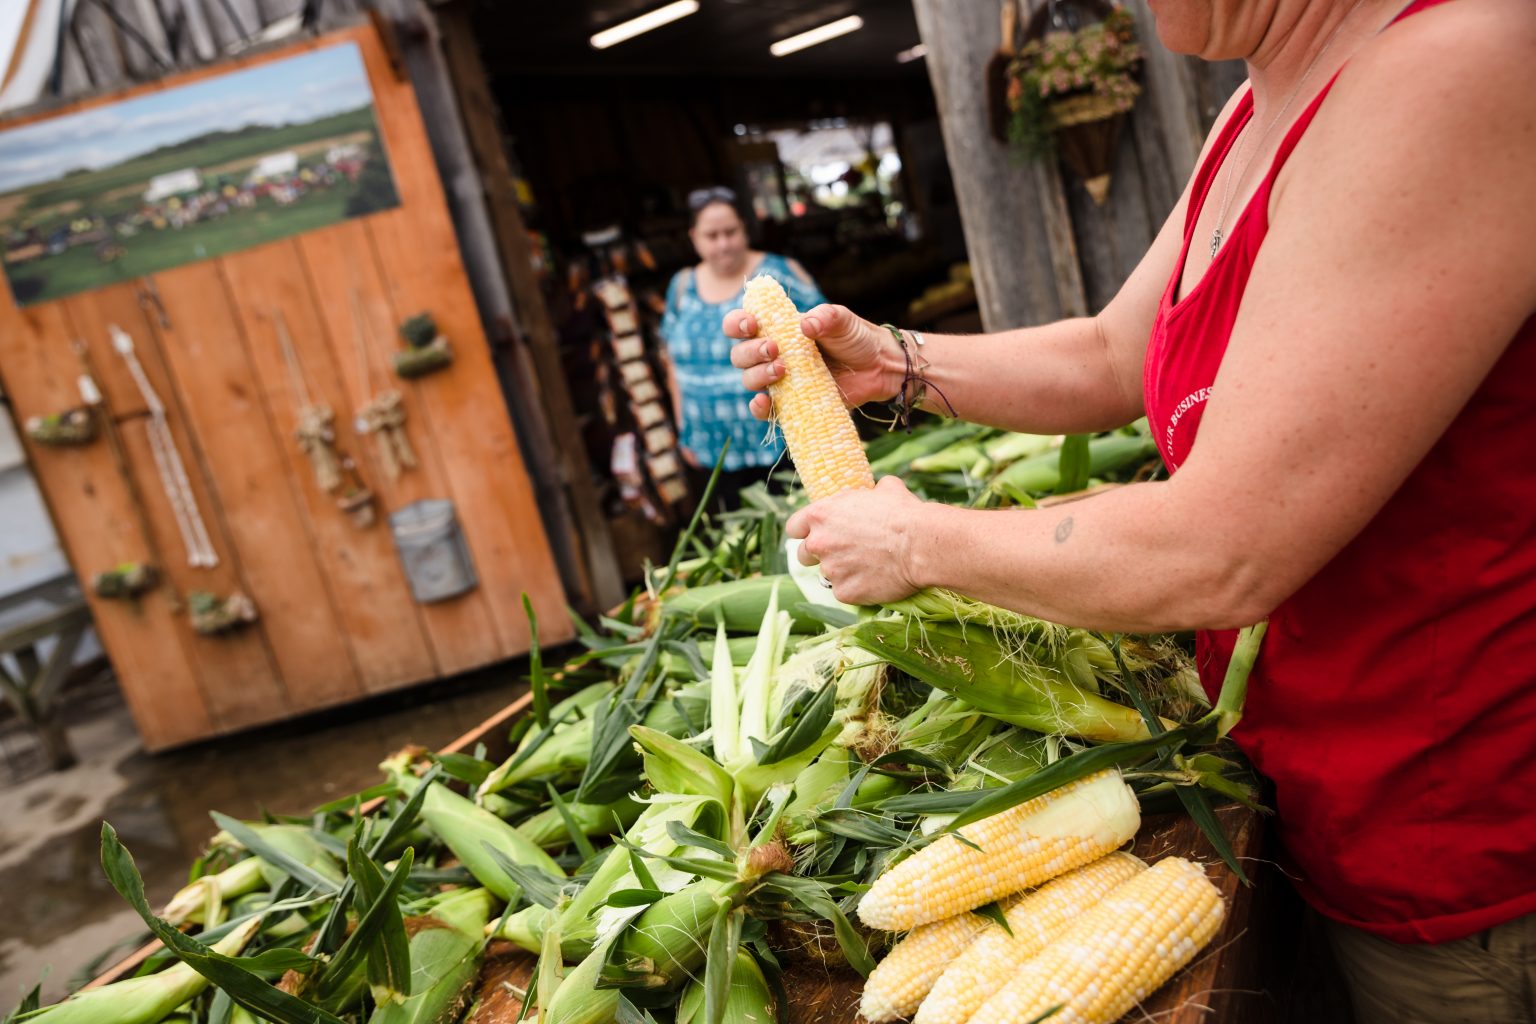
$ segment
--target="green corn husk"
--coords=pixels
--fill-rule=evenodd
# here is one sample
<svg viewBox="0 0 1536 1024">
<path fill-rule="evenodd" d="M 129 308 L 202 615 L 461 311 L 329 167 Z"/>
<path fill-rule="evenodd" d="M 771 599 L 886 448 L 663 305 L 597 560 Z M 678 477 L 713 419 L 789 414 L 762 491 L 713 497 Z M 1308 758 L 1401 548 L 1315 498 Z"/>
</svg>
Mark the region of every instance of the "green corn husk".
<svg viewBox="0 0 1536 1024">
<path fill-rule="evenodd" d="M 1011 657 L 992 629 L 934 621 L 926 623 L 902 619 L 867 621 L 850 630 L 854 643 L 908 674 L 958 698 L 986 715 L 1042 733 L 1059 734 L 1101 741 L 1143 739 L 1150 733 L 1138 712 L 1075 686 L 1055 664 L 1028 660 L 1027 647 Z"/>
<path fill-rule="evenodd" d="M 621 934 L 608 955 L 603 974 L 606 979 L 631 987 L 670 988 L 683 982 L 704 962 L 707 940 L 718 906 L 739 888 L 739 883 L 705 879 L 692 883 L 676 893 L 671 893 L 649 907 Z"/>
<path fill-rule="evenodd" d="M 479 787 L 478 795 L 483 797 L 532 779 L 549 779 L 559 782 L 573 781 L 579 778 L 589 761 L 594 727 L 594 718 L 585 717 L 568 725 L 556 728 L 531 754 L 515 753 L 493 771 Z"/>
<path fill-rule="evenodd" d="M 732 969 L 729 989 L 720 1024 L 772 1024 L 776 1019 L 776 1000 L 759 963 L 747 950 L 738 950 Z M 685 987 L 676 1012 L 675 1024 L 712 1024 L 706 1020 L 706 990 L 702 979 L 695 979 Z"/>
<path fill-rule="evenodd" d="M 431 783 L 422 805 L 422 818 L 428 829 L 448 847 L 480 884 L 500 898 L 512 902 L 519 898 L 521 889 L 498 864 L 485 845 L 489 843 L 515 863 L 537 869 L 557 879 L 565 877 L 565 873 L 556 862 L 535 843 L 506 822 L 439 783 Z"/>
<path fill-rule="evenodd" d="M 941 425 L 916 433 L 889 452 L 871 461 L 871 469 L 876 476 L 899 474 L 908 468 L 914 459 L 939 451 L 953 444 L 961 443 L 985 432 L 987 428 L 961 421 L 951 421 Z"/>
<path fill-rule="evenodd" d="M 1060 454 L 1054 450 L 1016 461 L 992 478 L 987 491 L 993 495 L 1050 493 L 1060 485 Z M 1089 474 L 1099 476 L 1156 455 L 1156 447 L 1150 437 L 1142 434 L 1130 435 L 1115 433 L 1091 439 L 1089 443 Z"/>
<path fill-rule="evenodd" d="M 262 863 L 257 857 L 247 857 L 217 873 L 200 877 L 176 893 L 166 905 L 161 916 L 171 924 L 198 923 L 208 927 L 218 923 L 218 910 L 224 902 L 241 897 L 266 886 Z"/>
<path fill-rule="evenodd" d="M 980 444 L 971 443 L 954 446 L 913 460 L 910 467 L 913 472 L 922 473 L 947 472 L 968 470 L 984 457 L 984 450 Z"/>
<path fill-rule="evenodd" d="M 425 917 L 408 920 L 411 973 L 410 993 L 402 1002 L 384 1001 L 369 1018 L 369 1024 L 445 1024 L 458 1020 L 470 999 L 478 972 L 484 943 L 483 936 L 493 908 L 492 894 L 484 889 L 453 890 L 436 903 Z"/>
<path fill-rule="evenodd" d="M 495 937 L 510 941 L 527 951 L 536 954 L 542 952 L 543 938 L 556 917 L 555 911 L 537 904 L 531 904 L 518 911 L 504 916 L 491 934 Z"/>
<path fill-rule="evenodd" d="M 28 1019 L 29 1024 L 158 1024 L 180 1006 L 203 992 L 209 983 L 190 966 L 178 962 L 155 974 L 123 980 L 96 989 L 80 992 Z M 253 918 L 232 931 L 210 948 L 227 956 L 237 955 L 256 933 L 261 923 L 259 918 Z"/>
<path fill-rule="evenodd" d="M 757 634 L 760 629 L 775 585 L 779 585 L 781 598 L 792 618 L 794 632 L 822 633 L 824 627 L 821 621 L 799 611 L 788 597 L 798 593 L 789 576 L 785 574 L 753 577 L 692 588 L 668 595 L 661 604 L 661 613 L 666 618 L 681 618 L 712 629 L 719 622 L 724 622 L 728 632 Z"/>
<path fill-rule="evenodd" d="M 550 710 L 550 721 L 572 724 L 584 718 L 590 718 L 592 709 L 616 692 L 616 687 L 611 681 L 603 681 L 586 686 L 553 705 Z M 532 743 L 540 730 L 536 723 L 521 738 L 514 752 L 520 752 Z"/>
<path fill-rule="evenodd" d="M 621 833 L 635 822 L 645 806 L 628 796 L 620 800 L 607 804 L 567 803 L 566 809 L 582 834 L 588 837 Z M 543 849 L 550 851 L 559 850 L 571 844 L 572 840 L 567 822 L 558 809 L 552 807 L 534 815 L 515 826 L 517 831 Z"/>
<path fill-rule="evenodd" d="M 613 1024 L 617 1017 L 621 992 L 613 988 L 597 988 L 606 950 L 599 948 L 586 955 L 560 982 L 547 1006 L 541 1006 L 537 1024 Z"/>
<path fill-rule="evenodd" d="M 640 882 L 632 869 L 631 854 L 620 847 L 609 854 L 583 889 L 562 908 L 557 920 L 562 942 L 562 953 L 568 960 L 579 960 L 587 956 L 598 943 L 634 916 L 635 911 L 603 906 L 613 891 L 640 887 Z M 657 797 L 626 834 L 626 840 L 634 846 L 662 856 L 677 855 L 681 849 L 666 828 L 671 821 L 718 838 L 725 826 L 724 809 L 716 801 L 703 797 Z M 658 890 L 674 893 L 684 887 L 692 876 L 683 871 L 653 860 L 646 865 Z"/>
<path fill-rule="evenodd" d="M 996 465 L 1002 465 L 1044 453 L 1060 445 L 1063 439 L 1061 435 L 1056 436 L 1009 432 L 989 440 L 982 446 L 986 457 Z"/>
</svg>

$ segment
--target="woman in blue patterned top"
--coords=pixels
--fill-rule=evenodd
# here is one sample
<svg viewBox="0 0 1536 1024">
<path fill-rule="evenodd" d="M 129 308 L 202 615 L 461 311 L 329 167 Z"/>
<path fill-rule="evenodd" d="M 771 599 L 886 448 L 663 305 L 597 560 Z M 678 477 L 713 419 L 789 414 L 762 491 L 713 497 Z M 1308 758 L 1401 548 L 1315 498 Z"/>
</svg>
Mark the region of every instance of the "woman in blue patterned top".
<svg viewBox="0 0 1536 1024">
<path fill-rule="evenodd" d="M 731 505 L 737 491 L 753 481 L 766 479 L 769 468 L 779 461 L 785 447 L 777 433 L 770 437 L 763 423 L 752 416 L 729 358 L 732 341 L 722 331 L 723 317 L 741 305 L 745 280 L 762 273 L 777 279 L 802 313 L 826 301 L 813 280 L 797 262 L 780 255 L 752 250 L 734 192 L 724 187 L 698 189 L 689 195 L 690 238 L 702 262 L 678 272 L 670 282 L 660 332 L 664 341 L 681 448 L 695 495 L 702 493 L 702 486 L 729 438 L 716 499 L 725 498 Z"/>
</svg>

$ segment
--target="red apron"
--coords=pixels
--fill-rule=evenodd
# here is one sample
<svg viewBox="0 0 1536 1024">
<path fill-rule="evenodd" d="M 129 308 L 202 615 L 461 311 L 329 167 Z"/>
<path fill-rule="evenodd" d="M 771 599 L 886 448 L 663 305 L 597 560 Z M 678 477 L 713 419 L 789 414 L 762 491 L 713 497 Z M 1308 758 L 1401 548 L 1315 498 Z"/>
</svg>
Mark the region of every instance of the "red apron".
<svg viewBox="0 0 1536 1024">
<path fill-rule="evenodd" d="M 1439 441 L 1363 531 L 1273 613 L 1235 739 L 1275 788 L 1280 834 L 1300 890 L 1323 914 L 1394 941 L 1444 943 L 1536 910 L 1536 449 L 1536 320 L 1533 316 L 1510 341 L 1501 359 Z M 1267 226 L 1269 198 L 1276 176 L 1326 97 L 1326 87 L 1288 132 L 1268 174 L 1204 277 L 1176 303 L 1183 253 L 1162 300 L 1147 354 L 1144 385 L 1149 420 L 1170 472 L 1188 458 Z M 1185 228 L 1184 252 L 1218 169 L 1252 108 L 1245 95 L 1197 176 Z M 1204 630 L 1197 636 L 1202 681 L 1214 697 L 1229 659 L 1236 633 Z M 1418 0 L 1403 17 L 1440 1 Z"/>
</svg>

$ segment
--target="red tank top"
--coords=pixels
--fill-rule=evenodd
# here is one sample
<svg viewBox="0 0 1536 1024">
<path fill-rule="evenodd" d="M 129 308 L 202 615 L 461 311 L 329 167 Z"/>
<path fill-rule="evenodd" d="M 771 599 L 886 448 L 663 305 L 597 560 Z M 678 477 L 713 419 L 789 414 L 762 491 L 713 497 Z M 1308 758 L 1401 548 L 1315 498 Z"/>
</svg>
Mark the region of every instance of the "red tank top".
<svg viewBox="0 0 1536 1024">
<path fill-rule="evenodd" d="M 1445 942 L 1536 911 L 1536 459 L 1536 316 L 1526 321 L 1459 416 L 1373 520 L 1312 579 L 1274 611 L 1248 692 L 1245 717 L 1232 736 L 1273 785 L 1280 835 L 1301 892 L 1324 914 L 1397 942 Z M 1268 223 L 1269 198 L 1277 174 L 1327 96 L 1326 87 L 1291 128 L 1262 184 L 1205 275 L 1178 302 L 1174 299 L 1202 201 L 1251 109 L 1251 95 L 1243 97 L 1197 175 L 1185 226 L 1183 251 L 1161 303 L 1147 353 L 1144 386 L 1148 418 L 1171 473 L 1190 452 Z M 1230 657 L 1235 632 L 1202 631 L 1197 639 L 1202 680 L 1214 697 Z M 1417 0 L 1402 17 L 1441 2 Z"/>
</svg>

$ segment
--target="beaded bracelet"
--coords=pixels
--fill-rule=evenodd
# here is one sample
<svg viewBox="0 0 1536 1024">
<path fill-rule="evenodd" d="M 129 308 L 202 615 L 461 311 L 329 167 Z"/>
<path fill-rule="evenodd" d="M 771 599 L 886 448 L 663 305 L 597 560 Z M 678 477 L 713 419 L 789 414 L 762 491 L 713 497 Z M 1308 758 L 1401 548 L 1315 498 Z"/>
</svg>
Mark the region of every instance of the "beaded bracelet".
<svg viewBox="0 0 1536 1024">
<path fill-rule="evenodd" d="M 957 416 L 954 409 L 940 389 L 921 374 L 931 365 L 916 351 L 926 344 L 921 332 L 903 330 L 889 323 L 879 325 L 889 331 L 900 347 L 904 358 L 904 374 L 900 388 L 892 403 L 895 409 L 897 421 L 908 434 L 912 433 L 911 414 L 924 400 L 930 387 L 944 404 L 951 417 Z M 907 334 L 912 337 L 912 345 L 908 343 Z"/>
</svg>

